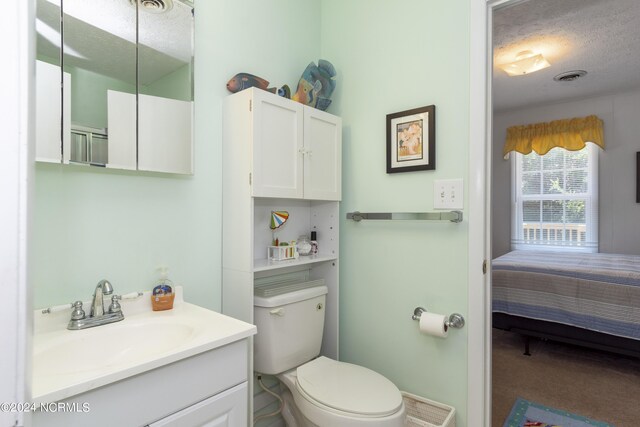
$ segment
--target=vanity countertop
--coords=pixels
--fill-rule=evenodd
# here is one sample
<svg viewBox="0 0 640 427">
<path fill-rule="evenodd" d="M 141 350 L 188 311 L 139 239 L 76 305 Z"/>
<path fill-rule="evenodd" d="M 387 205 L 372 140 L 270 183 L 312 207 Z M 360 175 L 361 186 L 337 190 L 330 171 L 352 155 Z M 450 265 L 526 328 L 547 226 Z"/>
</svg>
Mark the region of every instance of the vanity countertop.
<svg viewBox="0 0 640 427">
<path fill-rule="evenodd" d="M 36 311 L 34 321 L 32 397 L 33 403 L 46 403 L 58 401 L 201 353 L 215 349 L 256 334 L 256 326 L 183 301 L 181 287 L 176 287 L 176 296 L 173 310 L 151 311 L 150 292 L 132 301 L 122 301 L 122 309 L 126 319 L 115 323 L 74 331 L 65 329 L 71 310 L 43 315 L 40 310 Z"/>
</svg>

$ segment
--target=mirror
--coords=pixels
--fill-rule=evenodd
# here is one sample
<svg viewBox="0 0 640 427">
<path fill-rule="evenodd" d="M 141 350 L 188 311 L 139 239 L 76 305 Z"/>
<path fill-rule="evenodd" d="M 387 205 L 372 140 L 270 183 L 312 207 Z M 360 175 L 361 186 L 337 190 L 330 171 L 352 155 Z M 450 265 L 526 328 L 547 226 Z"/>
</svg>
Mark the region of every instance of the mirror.
<svg viewBox="0 0 640 427">
<path fill-rule="evenodd" d="M 36 79 L 39 93 L 51 95 L 56 92 L 54 80 L 50 79 L 41 85 L 49 88 L 40 90 L 41 77 L 48 76 L 44 70 L 58 70 L 57 99 L 50 101 L 46 109 L 48 113 L 37 114 L 37 150 L 36 160 L 61 162 L 120 169 L 192 174 L 193 62 L 193 9 L 189 2 L 173 0 L 65 0 L 61 12 L 58 0 L 37 0 L 37 51 L 38 59 Z M 45 38 L 44 28 L 51 28 L 51 38 Z M 45 120 L 57 124 L 56 129 L 45 125 Z M 57 55 L 58 61 L 46 60 Z M 41 20 L 46 26 L 38 27 Z M 50 108 L 55 102 L 57 110 Z M 63 79 L 61 92 L 59 81 Z M 57 136 L 57 148 L 53 147 Z"/>
<path fill-rule="evenodd" d="M 63 31 L 62 58 L 63 70 L 70 75 L 71 85 L 70 94 L 63 95 L 63 105 L 69 104 L 71 125 L 69 141 L 63 141 L 63 162 L 135 170 L 136 166 L 135 147 L 136 143 L 135 122 L 131 118 L 135 118 L 136 70 L 136 8 L 131 6 L 128 0 L 64 0 L 62 4 L 63 10 Z M 130 125 L 123 129 L 124 123 L 112 123 L 113 103 L 112 92 L 129 95 L 134 110 L 128 113 Z"/>
<path fill-rule="evenodd" d="M 163 0 L 145 0 L 139 2 L 138 13 L 138 170 L 155 170 L 159 168 L 168 172 L 180 173 L 184 170 L 191 172 L 193 162 L 191 152 L 192 129 L 193 73 L 193 8 L 179 1 Z"/>
</svg>

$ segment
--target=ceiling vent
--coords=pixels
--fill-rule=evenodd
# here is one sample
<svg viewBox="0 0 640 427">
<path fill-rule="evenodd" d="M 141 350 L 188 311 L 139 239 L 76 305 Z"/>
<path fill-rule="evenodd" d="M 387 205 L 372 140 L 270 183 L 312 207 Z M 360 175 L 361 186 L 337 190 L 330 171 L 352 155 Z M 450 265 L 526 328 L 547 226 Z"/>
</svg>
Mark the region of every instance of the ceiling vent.
<svg viewBox="0 0 640 427">
<path fill-rule="evenodd" d="M 562 82 L 574 81 L 586 75 L 588 71 L 580 70 L 572 70 L 574 71 L 570 71 L 559 74 L 554 77 L 553 80 L 557 81 Z"/>
<path fill-rule="evenodd" d="M 167 12 L 171 10 L 173 6 L 172 0 L 130 0 L 130 3 L 135 6 L 137 2 L 141 10 L 151 13 L 155 13 L 157 14 Z"/>
</svg>

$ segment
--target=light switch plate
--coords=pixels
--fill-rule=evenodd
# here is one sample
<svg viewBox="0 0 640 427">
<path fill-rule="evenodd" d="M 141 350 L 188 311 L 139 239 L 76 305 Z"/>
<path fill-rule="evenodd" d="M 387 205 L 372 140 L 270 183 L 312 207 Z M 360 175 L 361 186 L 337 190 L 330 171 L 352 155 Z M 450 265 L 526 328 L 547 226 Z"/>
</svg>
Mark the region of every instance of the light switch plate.
<svg viewBox="0 0 640 427">
<path fill-rule="evenodd" d="M 445 180 L 434 180 L 434 209 L 463 209 L 463 179 L 449 179 Z"/>
</svg>

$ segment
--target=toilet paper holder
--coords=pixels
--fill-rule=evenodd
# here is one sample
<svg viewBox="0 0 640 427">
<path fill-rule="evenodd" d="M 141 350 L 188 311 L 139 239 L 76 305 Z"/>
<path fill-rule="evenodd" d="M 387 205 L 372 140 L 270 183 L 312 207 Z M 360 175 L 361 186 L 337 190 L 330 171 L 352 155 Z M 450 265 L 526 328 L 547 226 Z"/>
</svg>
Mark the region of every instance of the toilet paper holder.
<svg viewBox="0 0 640 427">
<path fill-rule="evenodd" d="M 446 327 L 460 329 L 466 324 L 464 318 L 461 314 L 457 313 L 452 313 L 449 317 L 445 324 L 448 326 Z M 413 320 L 419 321 L 422 314 L 423 313 L 428 311 L 422 307 L 416 307 L 412 316 Z"/>
</svg>

